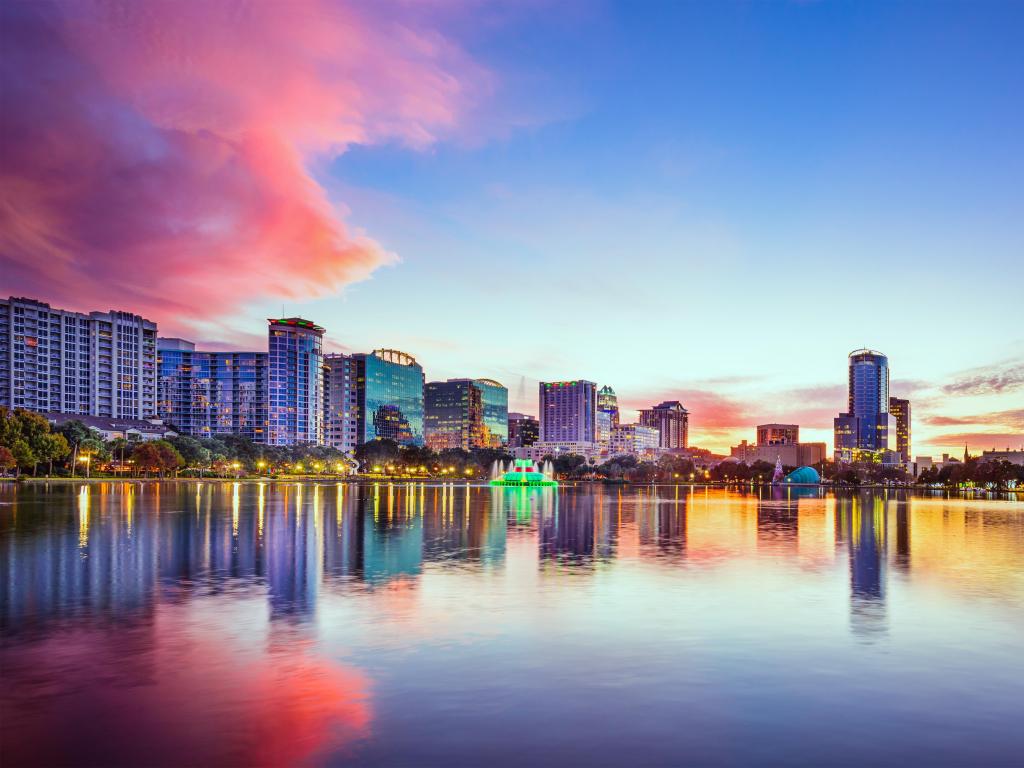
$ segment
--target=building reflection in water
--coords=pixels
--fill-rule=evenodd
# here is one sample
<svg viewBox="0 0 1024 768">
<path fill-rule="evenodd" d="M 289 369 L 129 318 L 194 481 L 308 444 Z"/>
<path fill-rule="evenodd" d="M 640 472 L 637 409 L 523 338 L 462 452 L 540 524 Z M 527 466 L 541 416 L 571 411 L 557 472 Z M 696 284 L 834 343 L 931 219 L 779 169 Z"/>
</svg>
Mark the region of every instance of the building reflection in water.
<svg viewBox="0 0 1024 768">
<path fill-rule="evenodd" d="M 158 602 L 183 603 L 193 594 L 214 595 L 231 590 L 266 598 L 271 619 L 285 618 L 301 623 L 314 617 L 324 592 L 374 588 L 400 579 L 414 587 L 429 569 L 503 569 L 510 535 L 521 539 L 537 553 L 541 570 L 591 572 L 621 560 L 637 559 L 703 569 L 752 558 L 811 572 L 843 565 L 848 568 L 851 628 L 859 637 L 876 637 L 886 632 L 888 579 L 903 577 L 915 563 L 915 578 L 944 578 L 958 589 L 971 590 L 965 574 L 944 553 L 958 552 L 959 561 L 987 564 L 968 573 L 990 591 L 1000 586 L 995 574 L 1018 567 L 1009 524 L 1003 514 L 987 514 L 984 502 L 972 502 L 971 510 L 942 501 L 866 492 L 825 497 L 815 489 L 766 489 L 758 493 L 715 492 L 681 486 L 619 488 L 600 486 L 526 489 L 475 487 L 464 484 L 379 484 L 363 486 L 328 483 L 139 483 L 114 481 L 91 484 L 9 485 L 0 490 L 0 629 L 14 632 L 69 618 L 126 621 L 149 616 Z"/>
</svg>

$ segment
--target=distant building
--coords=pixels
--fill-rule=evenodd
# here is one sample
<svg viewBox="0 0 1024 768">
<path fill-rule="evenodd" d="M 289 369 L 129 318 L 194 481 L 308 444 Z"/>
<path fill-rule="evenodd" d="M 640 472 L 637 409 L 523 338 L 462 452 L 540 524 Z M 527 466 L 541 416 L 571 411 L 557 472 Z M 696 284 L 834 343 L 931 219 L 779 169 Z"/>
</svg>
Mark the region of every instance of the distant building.
<svg viewBox="0 0 1024 768">
<path fill-rule="evenodd" d="M 779 443 L 762 445 L 750 444 L 744 440 L 737 446 L 731 448 L 731 457 L 740 462 L 750 465 L 759 461 L 773 464 L 780 460 L 785 466 L 813 466 L 824 460 L 827 452 L 827 445 L 823 442 L 805 443 Z"/>
<path fill-rule="evenodd" d="M 934 464 L 932 456 L 919 456 L 915 458 L 913 465 L 913 473 L 915 477 L 919 475 L 923 472 L 932 468 Z"/>
<path fill-rule="evenodd" d="M 618 426 L 620 421 L 620 414 L 617 400 L 617 396 L 613 388 L 608 385 L 603 385 L 598 392 L 596 410 L 608 414 L 610 421 L 612 427 Z"/>
<path fill-rule="evenodd" d="M 566 443 L 591 444 L 596 442 L 595 414 L 596 410 L 596 383 L 584 380 L 541 382 L 539 387 L 540 441 L 547 443 Z"/>
<path fill-rule="evenodd" d="M 509 435 L 509 446 L 518 448 L 531 446 L 539 440 L 539 422 L 534 416 L 518 413 L 509 413 L 508 417 Z"/>
<path fill-rule="evenodd" d="M 792 424 L 764 424 L 756 426 L 757 441 L 757 445 L 763 446 L 795 443 L 799 443 L 799 426 Z"/>
<path fill-rule="evenodd" d="M 688 447 L 688 412 L 679 401 L 664 401 L 658 405 L 640 411 L 639 424 L 657 429 L 659 433 L 659 447 L 667 449 L 684 449 Z"/>
<path fill-rule="evenodd" d="M 268 443 L 272 445 L 322 444 L 324 439 L 323 356 L 322 348 L 323 328 L 305 319 L 294 317 L 268 320 L 269 345 L 268 380 L 269 407 Z"/>
<path fill-rule="evenodd" d="M 580 455 L 590 460 L 597 460 L 600 456 L 600 450 L 596 443 L 590 442 L 562 441 L 554 441 L 550 442 L 537 442 L 530 446 L 515 448 L 511 451 L 516 458 L 530 459 L 538 461 L 549 455 L 554 456 L 572 454 Z"/>
<path fill-rule="evenodd" d="M 468 450 L 485 445 L 483 390 L 470 379 L 453 379 L 445 382 L 427 382 L 424 387 L 424 435 L 426 445 L 433 450 L 459 449 Z"/>
<path fill-rule="evenodd" d="M 625 424 L 613 428 L 608 452 L 612 456 L 627 454 L 638 456 L 650 456 L 656 454 L 661 444 L 661 434 L 657 428 L 640 424 Z"/>
<path fill-rule="evenodd" d="M 80 313 L 51 308 L 48 304 L 32 299 L 11 297 L 0 301 L 0 405 L 42 412 L 57 412 L 123 418 L 153 418 L 156 408 L 156 324 L 133 313 L 118 311 Z"/>
<path fill-rule="evenodd" d="M 1006 461 L 1018 465 L 1024 466 L 1024 449 L 1018 450 L 1009 450 L 999 451 L 994 450 L 984 451 L 978 459 L 983 462 L 988 461 Z"/>
<path fill-rule="evenodd" d="M 863 460 L 890 462 L 890 436 L 894 427 L 894 421 L 889 412 L 889 369 L 887 357 L 879 352 L 861 348 L 850 353 L 848 373 L 848 409 L 834 420 L 835 461 L 846 463 Z"/>
<path fill-rule="evenodd" d="M 612 414 L 607 411 L 597 410 L 595 414 L 595 442 L 604 449 L 609 448 L 613 427 Z"/>
<path fill-rule="evenodd" d="M 341 451 L 351 453 L 359 443 L 357 382 L 358 376 L 358 364 L 352 355 L 336 353 L 324 354 L 324 424 L 325 444 Z"/>
<path fill-rule="evenodd" d="M 379 349 L 367 354 L 363 353 L 355 354 L 357 382 L 357 439 L 359 444 L 377 439 L 390 439 L 405 445 L 424 445 L 424 372 L 414 357 L 398 350 Z"/>
<path fill-rule="evenodd" d="M 895 449 L 904 463 L 909 463 L 911 455 L 911 405 L 909 400 L 895 397 L 889 397 L 889 410 L 895 420 Z"/>
<path fill-rule="evenodd" d="M 199 438 L 208 438 L 221 434 L 240 435 L 258 443 L 266 443 L 268 434 L 268 354 L 261 352 L 218 352 L 196 351 L 194 343 L 176 338 L 158 338 L 157 343 L 158 374 L 157 379 L 157 416 L 173 425 L 183 434 Z"/>
<path fill-rule="evenodd" d="M 483 409 L 483 438 L 482 447 L 500 447 L 508 444 L 508 388 L 493 379 L 474 379 L 474 384 L 481 390 Z"/>
</svg>

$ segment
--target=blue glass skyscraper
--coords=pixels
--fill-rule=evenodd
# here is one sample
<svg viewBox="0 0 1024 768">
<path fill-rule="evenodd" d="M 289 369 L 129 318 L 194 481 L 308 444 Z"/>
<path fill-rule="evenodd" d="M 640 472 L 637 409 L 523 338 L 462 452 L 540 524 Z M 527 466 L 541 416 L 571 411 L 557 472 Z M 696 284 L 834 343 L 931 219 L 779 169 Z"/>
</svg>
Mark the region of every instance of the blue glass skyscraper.
<svg viewBox="0 0 1024 768">
<path fill-rule="evenodd" d="M 859 349 L 849 354 L 848 395 L 848 410 L 834 419 L 835 458 L 837 462 L 850 462 L 861 459 L 880 460 L 889 448 L 889 435 L 893 425 L 889 410 L 889 370 L 887 357 L 879 352 L 867 349 Z"/>
</svg>

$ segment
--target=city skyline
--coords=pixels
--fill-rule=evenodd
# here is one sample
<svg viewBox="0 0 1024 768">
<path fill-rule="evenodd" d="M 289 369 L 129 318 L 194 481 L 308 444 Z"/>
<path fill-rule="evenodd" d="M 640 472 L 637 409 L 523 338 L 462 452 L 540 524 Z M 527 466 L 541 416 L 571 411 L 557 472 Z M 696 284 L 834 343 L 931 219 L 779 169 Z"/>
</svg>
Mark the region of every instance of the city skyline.
<svg viewBox="0 0 1024 768">
<path fill-rule="evenodd" d="M 800 4 L 701 8 L 664 4 L 630 15 L 618 4 L 571 4 L 555 20 L 538 5 L 515 9 L 357 8 L 310 2 L 252 7 L 235 20 L 214 6 L 160 4 L 116 20 L 102 6 L 18 4 L 4 6 L 4 200 L 2 233 L 0 295 L 26 295 L 75 312 L 110 308 L 138 313 L 200 348 L 266 351 L 265 317 L 300 315 L 328 328 L 324 352 L 395 348 L 410 351 L 436 381 L 465 376 L 494 378 L 509 389 L 509 410 L 536 414 L 537 382 L 579 378 L 615 387 L 626 424 L 660 401 L 679 400 L 691 413 L 691 444 L 725 453 L 763 422 L 799 423 L 804 440 L 832 442 L 832 418 L 845 407 L 846 354 L 859 347 L 879 348 L 892 362 L 891 396 L 912 401 L 914 455 L 1019 446 L 1024 440 L 1024 314 L 1018 296 L 1024 243 L 1019 180 L 1024 137 L 1015 36 L 1023 12 L 1012 4 L 949 5 L 941 15 L 919 6 Z M 181 69 L 179 53 L 188 40 L 192 66 Z M 151 179 L 167 179 L 156 196 Z"/>
</svg>

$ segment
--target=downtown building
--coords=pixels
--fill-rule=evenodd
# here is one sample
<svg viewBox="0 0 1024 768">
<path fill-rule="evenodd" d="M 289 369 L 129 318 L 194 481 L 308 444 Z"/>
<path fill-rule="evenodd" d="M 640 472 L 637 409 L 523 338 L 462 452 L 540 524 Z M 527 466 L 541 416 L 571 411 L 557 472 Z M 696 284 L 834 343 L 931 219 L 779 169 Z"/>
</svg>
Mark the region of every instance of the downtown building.
<svg viewBox="0 0 1024 768">
<path fill-rule="evenodd" d="M 615 390 L 609 385 L 603 385 L 598 392 L 596 408 L 598 412 L 606 414 L 607 418 L 609 435 L 611 428 L 619 426 L 620 418 L 620 414 Z"/>
<path fill-rule="evenodd" d="M 301 317 L 268 319 L 268 436 L 267 443 L 271 445 L 324 444 L 323 352 L 321 347 L 325 329 Z"/>
<path fill-rule="evenodd" d="M 520 458 L 533 458 L 538 455 L 575 453 L 590 458 L 600 455 L 600 447 L 597 442 L 596 407 L 597 384 L 586 380 L 539 382 L 539 440 L 528 449 L 517 449 L 516 456 Z"/>
<path fill-rule="evenodd" d="M 889 401 L 889 410 L 895 420 L 895 449 L 905 464 L 909 464 L 911 459 L 911 405 L 909 400 L 890 396 Z"/>
<path fill-rule="evenodd" d="M 626 454 L 650 458 L 655 456 L 659 451 L 661 440 L 661 434 L 656 427 L 640 424 L 625 424 L 617 426 L 612 429 L 609 445 L 609 455 L 614 456 Z"/>
<path fill-rule="evenodd" d="M 488 379 L 450 379 L 444 382 L 430 382 L 424 386 L 424 433 L 426 445 L 436 451 L 457 448 L 465 450 L 488 447 L 500 448 L 507 443 L 508 436 L 507 389 L 498 382 Z"/>
<path fill-rule="evenodd" d="M 688 448 L 688 410 L 678 401 L 665 401 L 648 409 L 640 410 L 639 421 L 641 425 L 657 429 L 659 433 L 659 447 L 668 450 L 682 450 Z"/>
<path fill-rule="evenodd" d="M 530 415 L 512 412 L 508 414 L 508 447 L 513 448 L 520 448 L 532 446 L 539 440 L 539 420 Z"/>
<path fill-rule="evenodd" d="M 161 338 L 157 340 L 158 363 L 158 385 L 157 416 L 177 427 L 178 433 L 201 439 L 227 434 L 240 435 L 257 443 L 267 443 L 269 420 L 268 374 L 269 356 L 267 352 L 230 352 L 196 351 L 194 343 L 179 338 Z"/>
<path fill-rule="evenodd" d="M 835 462 L 840 463 L 866 461 L 890 464 L 895 462 L 895 453 L 890 450 L 890 436 L 894 433 L 895 421 L 889 411 L 889 369 L 887 357 L 879 352 L 867 349 L 859 349 L 850 353 L 848 361 L 848 410 L 834 419 L 834 440 Z"/>
<path fill-rule="evenodd" d="M 49 304 L 32 299 L 11 297 L 0 301 L 0 406 L 25 409 L 43 413 L 65 413 L 123 419 L 153 419 L 156 411 L 156 324 L 136 314 L 114 310 L 87 314 L 51 308 Z"/>
<path fill-rule="evenodd" d="M 346 451 L 354 450 L 356 446 L 379 439 L 392 440 L 401 445 L 424 446 L 424 371 L 412 355 L 393 349 L 378 349 L 370 353 L 334 354 L 326 356 L 324 378 L 327 395 L 324 401 L 324 419 L 328 445 Z"/>
<path fill-rule="evenodd" d="M 783 465 L 796 467 L 816 465 L 825 460 L 827 449 L 825 442 L 801 443 L 799 437 L 799 426 L 794 424 L 772 424 L 756 425 L 757 442 L 750 445 L 745 439 L 737 446 L 731 448 L 731 457 L 748 465 L 758 462 L 775 463 L 780 460 Z"/>
</svg>

